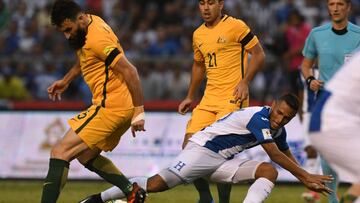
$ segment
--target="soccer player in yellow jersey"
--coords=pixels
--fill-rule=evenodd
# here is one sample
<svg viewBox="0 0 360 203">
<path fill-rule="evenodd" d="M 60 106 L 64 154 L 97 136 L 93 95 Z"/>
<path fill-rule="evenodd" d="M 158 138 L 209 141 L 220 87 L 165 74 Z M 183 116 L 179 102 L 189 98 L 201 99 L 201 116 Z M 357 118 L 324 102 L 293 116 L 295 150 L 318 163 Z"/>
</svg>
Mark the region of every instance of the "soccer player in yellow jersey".
<svg viewBox="0 0 360 203">
<path fill-rule="evenodd" d="M 183 147 L 186 145 L 187 141 L 193 134 L 216 121 L 218 119 L 232 111 L 243 107 L 247 107 L 249 102 L 248 95 L 249 83 L 253 78 L 256 73 L 262 66 L 265 59 L 265 55 L 262 47 L 257 38 L 243 21 L 223 14 L 224 0 L 199 0 L 199 9 L 202 17 L 205 22 L 194 32 L 193 37 L 194 63 L 193 61 L 192 74 L 190 85 L 187 96 L 181 103 L 178 108 L 179 114 L 184 114 L 189 110 L 199 86 L 206 74 L 207 82 L 205 92 L 199 105 L 193 110 L 191 118 L 188 123 L 184 140 Z M 200 203 L 208 203 L 213 201 L 207 182 L 201 178 L 193 182 L 200 195 Z M 219 199 L 219 203 L 225 203 L 229 202 L 231 185 L 218 185 Z M 248 54 L 252 56 L 248 64 Z"/>
<path fill-rule="evenodd" d="M 88 169 L 96 173 L 110 183 L 118 187 L 127 194 L 128 202 L 143 202 L 146 195 L 145 191 L 136 184 L 131 184 L 128 179 L 124 176 L 110 160 L 99 154 L 103 151 L 111 151 L 118 143 L 123 133 L 128 130 L 130 126 L 134 137 L 136 131 L 144 131 L 144 121 L 143 97 L 137 69 L 127 60 L 116 36 L 111 29 L 100 17 L 84 13 L 78 5 L 71 0 L 57 0 L 52 7 L 51 20 L 58 30 L 63 33 L 76 53 L 78 59 L 76 63 L 62 79 L 54 82 L 48 89 L 49 96 L 52 100 L 61 99 L 61 95 L 67 88 L 70 82 L 77 76 L 82 74 L 92 93 L 93 97 L 92 101 L 93 105 L 68 121 L 70 128 L 65 135 L 52 149 L 48 173 L 44 182 L 41 203 L 52 203 L 57 201 L 60 192 L 66 181 L 70 162 L 75 158 Z"/>
</svg>

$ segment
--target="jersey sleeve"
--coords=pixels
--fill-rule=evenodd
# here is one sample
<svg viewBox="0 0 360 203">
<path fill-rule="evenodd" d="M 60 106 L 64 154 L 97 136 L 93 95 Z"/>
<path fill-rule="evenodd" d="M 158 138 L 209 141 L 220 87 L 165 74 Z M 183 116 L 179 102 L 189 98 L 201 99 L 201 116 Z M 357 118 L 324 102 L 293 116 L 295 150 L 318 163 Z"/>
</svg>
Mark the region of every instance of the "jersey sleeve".
<svg viewBox="0 0 360 203">
<path fill-rule="evenodd" d="M 99 32 L 96 38 L 96 42 L 95 40 L 90 43 L 91 49 L 94 53 L 96 57 L 103 61 L 104 61 L 105 65 L 110 66 L 108 67 L 113 67 L 124 54 L 124 53 L 119 43 L 115 41 L 111 37 L 110 32 L 112 32 L 110 29 L 109 33 L 105 32 Z"/>
<path fill-rule="evenodd" d="M 317 53 L 315 45 L 314 36 L 314 35 L 313 31 L 311 31 L 306 40 L 302 53 L 304 57 L 309 59 L 313 59 L 317 57 Z"/>
<path fill-rule="evenodd" d="M 287 134 L 286 131 L 284 127 L 282 127 L 281 130 L 280 135 L 278 137 L 274 138 L 276 144 L 279 149 L 279 150 L 284 151 L 288 149 L 289 149 L 288 143 L 286 141 Z"/>
<path fill-rule="evenodd" d="M 192 45 L 194 54 L 194 61 L 196 61 L 203 62 L 204 60 L 204 58 L 199 48 L 199 44 L 197 43 L 199 43 L 195 36 L 195 32 L 193 36 L 193 41 Z"/>
<path fill-rule="evenodd" d="M 241 20 L 237 19 L 235 25 L 236 26 L 235 28 L 237 31 L 236 36 L 237 42 L 238 42 L 248 50 L 255 46 L 259 41 L 257 37 L 253 34 L 248 26 Z"/>
<path fill-rule="evenodd" d="M 253 115 L 253 116 L 250 120 L 246 126 L 246 127 L 255 137 L 258 142 L 259 140 L 259 143 L 264 143 L 271 142 L 275 141 L 272 138 L 270 130 L 270 123 L 268 119 L 268 118 L 265 117 L 258 113 L 257 113 Z"/>
</svg>

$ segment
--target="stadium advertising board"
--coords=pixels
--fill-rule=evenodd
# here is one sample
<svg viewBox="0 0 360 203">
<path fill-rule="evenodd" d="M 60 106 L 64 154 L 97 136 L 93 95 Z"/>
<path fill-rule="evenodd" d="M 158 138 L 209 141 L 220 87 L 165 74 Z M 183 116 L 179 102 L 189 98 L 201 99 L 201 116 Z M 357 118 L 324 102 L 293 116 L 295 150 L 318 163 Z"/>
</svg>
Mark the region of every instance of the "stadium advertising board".
<svg viewBox="0 0 360 203">
<path fill-rule="evenodd" d="M 67 120 L 78 113 L 76 112 L 34 111 L 18 111 L 14 112 L 0 112 L 0 131 L 1 135 L 0 146 L 0 178 L 45 178 L 48 167 L 48 163 L 51 146 L 65 133 L 68 127 Z M 108 157 L 128 176 L 149 176 L 168 166 L 177 154 L 180 152 L 187 121 L 191 115 L 182 116 L 176 113 L 164 112 L 151 112 L 147 114 L 145 127 L 147 132 L 137 133 L 137 138 L 133 138 L 129 131 L 124 134 L 119 144 L 114 151 L 103 154 Z M 302 130 L 300 124 L 299 119 L 295 118 L 287 125 L 288 137 L 288 141 L 295 156 L 302 165 L 304 163 L 305 155 L 302 150 L 303 140 L 301 134 Z M 69 179 L 97 179 L 96 174 L 90 172 L 75 160 L 70 164 Z M 240 154 L 240 156 L 258 160 L 270 161 L 261 147 L 256 147 Z M 293 181 L 296 179 L 292 175 L 284 170 L 279 168 L 279 180 L 284 181 Z"/>
</svg>

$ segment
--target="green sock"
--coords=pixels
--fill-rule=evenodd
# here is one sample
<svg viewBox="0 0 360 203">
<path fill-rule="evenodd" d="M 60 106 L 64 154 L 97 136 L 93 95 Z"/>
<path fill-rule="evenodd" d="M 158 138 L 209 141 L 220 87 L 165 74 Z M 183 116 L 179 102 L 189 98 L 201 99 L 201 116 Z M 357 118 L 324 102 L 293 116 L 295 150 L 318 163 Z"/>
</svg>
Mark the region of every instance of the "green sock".
<svg viewBox="0 0 360 203">
<path fill-rule="evenodd" d="M 194 182 L 193 182 L 196 188 L 199 193 L 200 196 L 199 203 L 208 203 L 212 202 L 213 199 L 211 194 L 208 182 L 204 179 L 203 178 L 199 178 L 199 179 L 194 180 Z"/>
<path fill-rule="evenodd" d="M 105 180 L 110 183 L 120 188 L 125 194 L 129 194 L 131 192 L 132 188 L 132 184 L 118 169 L 112 162 L 112 161 L 100 155 L 97 156 L 97 157 L 87 162 L 85 165 L 86 168 L 96 173 Z"/>
<path fill-rule="evenodd" d="M 231 184 L 224 184 L 218 183 L 217 186 L 219 197 L 219 203 L 229 203 L 230 201 Z"/>
<path fill-rule="evenodd" d="M 55 203 L 58 198 L 59 195 L 61 190 L 64 186 L 66 182 L 69 168 L 69 162 L 63 160 L 51 158 L 49 164 L 49 168 L 47 176 L 43 185 L 43 190 L 42 194 L 41 203 Z"/>
</svg>

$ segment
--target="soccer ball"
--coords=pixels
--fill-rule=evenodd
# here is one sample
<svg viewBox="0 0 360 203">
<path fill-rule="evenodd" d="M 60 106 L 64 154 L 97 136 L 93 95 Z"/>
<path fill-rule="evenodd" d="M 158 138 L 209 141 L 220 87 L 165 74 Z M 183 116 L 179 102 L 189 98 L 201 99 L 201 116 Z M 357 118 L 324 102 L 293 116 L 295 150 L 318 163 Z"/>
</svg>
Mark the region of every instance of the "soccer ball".
<svg viewBox="0 0 360 203">
<path fill-rule="evenodd" d="M 127 203 L 127 201 L 119 200 L 112 200 L 110 201 L 106 202 L 108 203 Z"/>
</svg>

